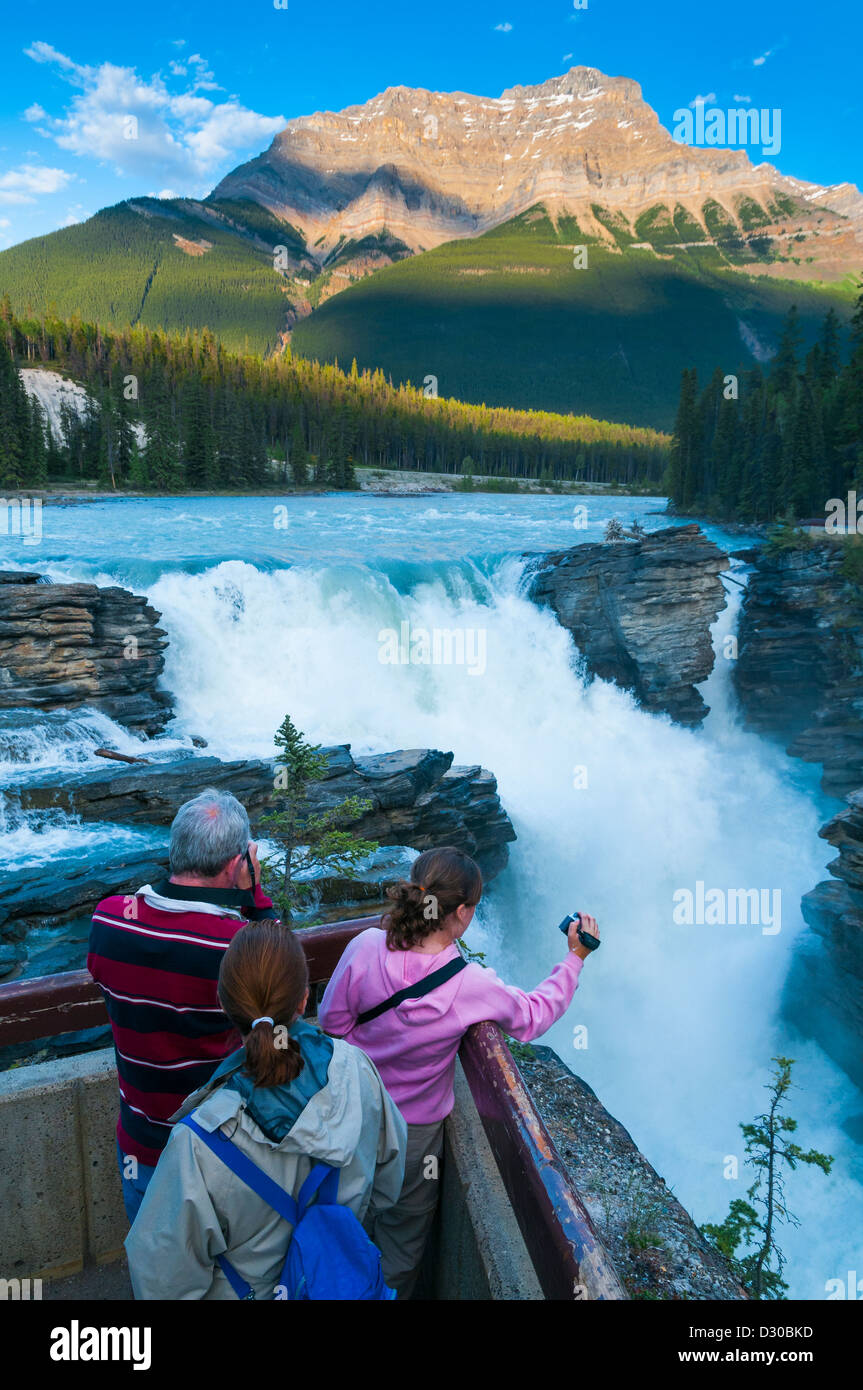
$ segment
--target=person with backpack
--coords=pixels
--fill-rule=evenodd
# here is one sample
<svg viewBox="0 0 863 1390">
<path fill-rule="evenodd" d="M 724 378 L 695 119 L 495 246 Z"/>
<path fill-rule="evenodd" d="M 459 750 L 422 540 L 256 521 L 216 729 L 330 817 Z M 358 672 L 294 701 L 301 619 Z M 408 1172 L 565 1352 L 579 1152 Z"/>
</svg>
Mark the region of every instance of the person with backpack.
<svg viewBox="0 0 863 1390">
<path fill-rule="evenodd" d="M 329 1038 L 302 1017 L 308 1000 L 308 968 L 298 936 L 277 922 L 265 921 L 244 926 L 235 934 L 222 959 L 217 990 L 222 1007 L 243 1040 L 243 1046 L 221 1063 L 208 1083 L 182 1105 L 125 1244 L 136 1299 L 387 1299 L 395 1295 L 384 1283 L 379 1253 L 363 1229 L 398 1198 L 403 1183 L 406 1125 L 367 1054 L 346 1042 Z"/>
<path fill-rule="evenodd" d="M 495 1021 L 515 1039 L 526 1042 L 543 1034 L 569 1008 L 588 949 L 578 937 L 579 922 L 574 920 L 568 931 L 566 955 L 532 993 L 505 984 L 493 970 L 466 960 L 456 944 L 471 922 L 483 890 L 481 869 L 469 855 L 451 846 L 425 851 L 413 863 L 410 876 L 387 889 L 393 908 L 382 918 L 382 928 L 369 928 L 349 942 L 325 991 L 318 1015 L 320 1025 L 328 1034 L 354 1042 L 373 1059 L 389 1092 L 408 1122 L 405 1179 L 398 1203 L 377 1214 L 370 1234 L 382 1253 L 385 1276 L 402 1300 L 412 1294 L 436 1208 L 443 1148 L 443 1122 L 453 1108 L 455 1060 L 463 1035 L 474 1022 Z M 580 926 L 598 940 L 598 928 L 594 917 L 582 912 Z"/>
</svg>

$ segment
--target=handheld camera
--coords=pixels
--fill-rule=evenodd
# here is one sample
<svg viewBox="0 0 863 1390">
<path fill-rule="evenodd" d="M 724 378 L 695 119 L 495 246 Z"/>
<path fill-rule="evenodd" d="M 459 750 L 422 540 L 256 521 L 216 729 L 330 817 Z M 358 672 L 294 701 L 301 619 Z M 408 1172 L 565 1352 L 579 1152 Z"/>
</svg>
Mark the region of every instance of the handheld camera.
<svg viewBox="0 0 863 1390">
<path fill-rule="evenodd" d="M 598 949 L 601 943 L 598 938 L 582 929 L 580 924 L 577 931 L 577 936 L 581 944 L 590 951 Z M 571 924 L 575 921 L 581 922 L 581 914 L 577 912 L 567 915 L 559 925 L 559 929 L 564 935 L 568 935 Z"/>
</svg>

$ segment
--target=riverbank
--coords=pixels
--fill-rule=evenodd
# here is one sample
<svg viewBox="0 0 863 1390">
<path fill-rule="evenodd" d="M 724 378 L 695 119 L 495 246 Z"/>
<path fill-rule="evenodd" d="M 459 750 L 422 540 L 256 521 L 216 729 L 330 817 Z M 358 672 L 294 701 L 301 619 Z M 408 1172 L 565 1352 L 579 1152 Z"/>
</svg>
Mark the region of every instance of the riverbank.
<svg viewBox="0 0 863 1390">
<path fill-rule="evenodd" d="M 631 487 L 609 483 L 565 481 L 546 483 L 536 479 L 514 479 L 491 475 L 475 474 L 467 478 L 459 474 L 381 468 L 356 465 L 357 488 L 340 491 L 313 487 L 297 487 L 287 478 L 259 488 L 204 490 L 182 489 L 165 494 L 131 489 L 106 489 L 94 481 L 83 482 L 78 488 L 61 483 L 30 489 L 6 489 L 5 500 L 39 500 L 44 505 L 75 505 L 87 502 L 117 500 L 204 499 L 240 497 L 299 497 L 348 496 L 362 494 L 390 497 L 419 497 L 443 494 L 473 492 L 514 495 L 592 495 L 628 497 L 664 497 L 659 489 Z"/>
</svg>

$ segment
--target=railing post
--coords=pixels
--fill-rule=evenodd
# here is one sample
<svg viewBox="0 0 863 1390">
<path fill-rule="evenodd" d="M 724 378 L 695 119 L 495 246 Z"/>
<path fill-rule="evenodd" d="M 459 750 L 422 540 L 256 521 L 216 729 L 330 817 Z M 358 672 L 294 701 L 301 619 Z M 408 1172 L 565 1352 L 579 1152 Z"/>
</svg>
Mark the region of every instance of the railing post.
<svg viewBox="0 0 863 1390">
<path fill-rule="evenodd" d="M 581 1199 L 532 1100 L 498 1025 L 486 1022 L 469 1028 L 459 1053 L 472 1095 L 545 1296 L 552 1300 L 624 1300 L 628 1297 L 596 1232 Z"/>
</svg>

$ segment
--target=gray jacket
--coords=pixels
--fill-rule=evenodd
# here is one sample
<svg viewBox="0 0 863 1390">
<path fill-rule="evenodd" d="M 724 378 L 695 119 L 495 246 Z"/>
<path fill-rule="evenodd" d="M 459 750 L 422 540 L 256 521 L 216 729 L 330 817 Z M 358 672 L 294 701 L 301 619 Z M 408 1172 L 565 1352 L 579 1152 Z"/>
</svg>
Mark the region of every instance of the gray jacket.
<svg viewBox="0 0 863 1390">
<path fill-rule="evenodd" d="M 224 1253 L 260 1299 L 271 1299 L 285 1259 L 292 1227 L 235 1175 L 186 1125 L 176 1124 L 161 1156 L 125 1245 L 136 1300 L 237 1299 L 215 1259 Z M 310 1099 L 280 1142 L 271 1141 L 251 1116 L 242 1093 L 219 1076 L 187 1100 L 174 1119 L 193 1113 L 201 1128 L 212 1131 L 220 1127 L 247 1156 L 295 1198 L 314 1162 L 323 1161 L 341 1169 L 337 1198 L 369 1229 L 374 1215 L 395 1203 L 401 1191 L 405 1163 L 406 1123 L 387 1092 L 373 1063 L 359 1048 L 335 1039 L 324 1086 Z"/>
</svg>

